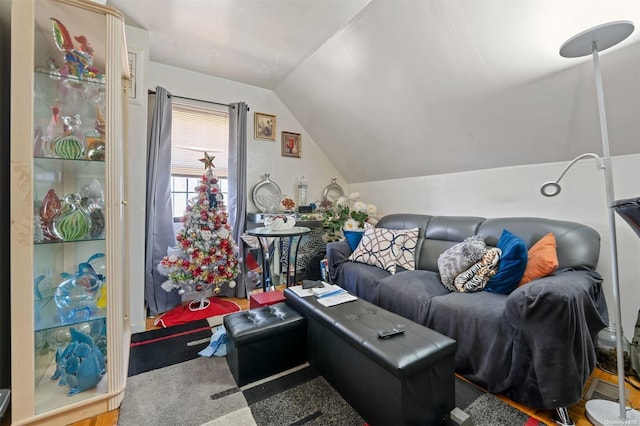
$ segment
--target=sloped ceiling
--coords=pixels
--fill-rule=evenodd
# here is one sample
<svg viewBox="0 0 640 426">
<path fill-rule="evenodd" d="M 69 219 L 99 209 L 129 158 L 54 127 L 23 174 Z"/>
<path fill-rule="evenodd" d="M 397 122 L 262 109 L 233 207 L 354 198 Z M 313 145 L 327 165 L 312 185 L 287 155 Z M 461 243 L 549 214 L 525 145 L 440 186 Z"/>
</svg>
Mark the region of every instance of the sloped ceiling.
<svg viewBox="0 0 640 426">
<path fill-rule="evenodd" d="M 151 60 L 274 90 L 349 183 L 419 176 L 508 166 L 569 160 L 586 151 L 602 154 L 592 57 L 567 59 L 557 53 L 563 41 L 586 29 L 609 21 L 630 20 L 640 26 L 640 3 L 636 0 L 562 0 L 550 1 L 528 0 L 369 0 L 241 0 L 165 0 L 145 1 L 111 0 L 107 3 L 123 11 L 129 24 L 150 30 Z M 612 155 L 640 153 L 640 30 L 636 30 L 627 40 L 600 54 Z"/>
</svg>

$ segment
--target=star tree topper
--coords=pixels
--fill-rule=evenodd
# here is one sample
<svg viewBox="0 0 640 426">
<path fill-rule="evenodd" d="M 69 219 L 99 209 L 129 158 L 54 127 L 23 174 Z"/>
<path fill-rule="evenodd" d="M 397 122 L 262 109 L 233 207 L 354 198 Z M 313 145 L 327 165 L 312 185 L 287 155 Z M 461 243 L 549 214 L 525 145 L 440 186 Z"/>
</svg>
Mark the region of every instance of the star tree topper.
<svg viewBox="0 0 640 426">
<path fill-rule="evenodd" d="M 204 154 L 205 157 L 199 160 L 200 162 L 204 163 L 205 170 L 214 168 L 213 160 L 216 158 L 205 151 Z"/>
</svg>

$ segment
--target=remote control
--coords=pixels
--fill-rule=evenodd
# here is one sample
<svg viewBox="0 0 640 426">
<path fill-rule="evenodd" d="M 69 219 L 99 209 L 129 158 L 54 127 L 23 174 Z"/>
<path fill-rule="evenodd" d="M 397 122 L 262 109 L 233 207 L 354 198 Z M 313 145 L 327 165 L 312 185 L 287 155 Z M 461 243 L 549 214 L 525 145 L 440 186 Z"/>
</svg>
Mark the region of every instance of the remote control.
<svg viewBox="0 0 640 426">
<path fill-rule="evenodd" d="M 406 331 L 404 329 L 400 329 L 394 328 L 393 329 L 385 330 L 379 330 L 377 333 L 379 338 L 388 338 L 397 335 L 402 334 Z"/>
</svg>

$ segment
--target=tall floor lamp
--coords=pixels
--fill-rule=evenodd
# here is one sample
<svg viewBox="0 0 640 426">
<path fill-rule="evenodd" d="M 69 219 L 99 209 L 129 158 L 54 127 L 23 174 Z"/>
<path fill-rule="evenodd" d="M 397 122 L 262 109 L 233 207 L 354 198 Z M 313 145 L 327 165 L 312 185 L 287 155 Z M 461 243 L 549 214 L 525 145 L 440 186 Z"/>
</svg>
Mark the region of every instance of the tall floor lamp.
<svg viewBox="0 0 640 426">
<path fill-rule="evenodd" d="M 565 42 L 561 47 L 559 52 L 562 57 L 572 58 L 592 55 L 595 72 L 595 79 L 602 141 L 603 159 L 592 153 L 583 154 L 572 161 L 564 170 L 556 181 L 543 184 L 540 190 L 543 195 L 551 197 L 557 195 L 560 191 L 559 181 L 573 164 L 582 158 L 591 157 L 598 159 L 600 168 L 604 169 L 605 186 L 610 237 L 612 277 L 615 317 L 617 365 L 619 399 L 618 404 L 611 401 L 594 399 L 586 402 L 586 414 L 588 419 L 597 426 L 617 424 L 639 424 L 640 418 L 640 413 L 636 410 L 626 407 L 623 353 L 623 340 L 621 318 L 621 307 L 619 289 L 617 243 L 615 223 L 613 179 L 606 120 L 604 99 L 598 52 L 616 45 L 628 37 L 634 30 L 634 23 L 627 21 L 615 21 L 591 28 L 576 35 Z M 616 407 L 619 411 L 616 417 Z"/>
</svg>

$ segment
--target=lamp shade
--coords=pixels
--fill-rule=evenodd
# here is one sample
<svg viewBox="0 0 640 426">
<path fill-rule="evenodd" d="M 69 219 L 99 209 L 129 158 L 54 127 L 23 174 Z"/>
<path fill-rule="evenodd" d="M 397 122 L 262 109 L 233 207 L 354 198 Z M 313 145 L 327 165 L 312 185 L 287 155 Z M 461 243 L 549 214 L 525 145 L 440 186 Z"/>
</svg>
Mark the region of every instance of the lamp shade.
<svg viewBox="0 0 640 426">
<path fill-rule="evenodd" d="M 630 199 L 626 199 L 615 201 L 611 207 L 627 222 L 640 238 L 640 197 Z"/>
</svg>

